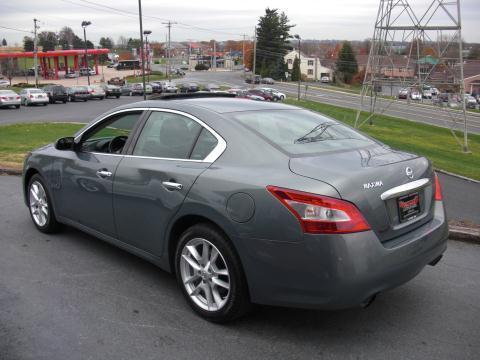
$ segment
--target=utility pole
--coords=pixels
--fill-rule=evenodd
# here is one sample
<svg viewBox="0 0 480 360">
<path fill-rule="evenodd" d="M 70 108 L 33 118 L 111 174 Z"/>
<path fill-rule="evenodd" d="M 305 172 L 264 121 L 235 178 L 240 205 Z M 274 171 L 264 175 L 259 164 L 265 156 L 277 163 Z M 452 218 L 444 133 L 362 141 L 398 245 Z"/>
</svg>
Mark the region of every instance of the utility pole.
<svg viewBox="0 0 480 360">
<path fill-rule="evenodd" d="M 38 19 L 34 18 L 34 65 L 35 85 L 35 87 L 39 88 L 38 87 L 38 57 L 37 38 L 37 30 L 41 27 L 37 25 Z"/>
<path fill-rule="evenodd" d="M 243 33 L 242 49 L 242 57 L 243 67 L 245 70 L 245 39 L 246 35 L 244 34 Z"/>
<path fill-rule="evenodd" d="M 84 37 L 85 52 L 84 53 L 84 62 L 85 62 L 84 66 L 86 67 L 87 71 L 87 78 L 88 84 L 90 87 L 90 69 L 88 65 L 88 60 L 87 55 L 88 51 L 87 48 L 86 31 L 86 27 L 90 25 L 92 23 L 89 21 L 82 21 L 81 26 L 83 27 Z"/>
<path fill-rule="evenodd" d="M 141 0 L 138 0 L 139 12 L 140 37 L 140 43 L 141 41 L 140 47 L 140 51 L 142 63 L 142 75 L 143 93 L 143 97 L 145 101 L 146 99 L 146 90 L 145 69 L 145 51 L 143 37 L 143 28 L 142 15 L 142 11 Z"/>
<path fill-rule="evenodd" d="M 216 61 L 216 42 L 217 41 L 213 40 L 213 71 L 216 71 L 216 64 L 217 66 Z"/>
<path fill-rule="evenodd" d="M 255 86 L 255 81 L 256 63 L 256 47 L 257 39 L 256 26 L 254 29 L 254 54 L 253 61 L 252 78 L 252 88 L 256 87 Z"/>
<path fill-rule="evenodd" d="M 171 28 L 173 24 L 178 24 L 175 22 L 173 22 L 169 20 L 168 22 L 164 22 L 161 24 L 166 24 L 168 29 L 168 56 L 167 60 L 168 64 L 168 71 L 167 69 L 168 74 L 167 74 L 169 82 L 171 81 L 171 52 L 170 54 L 171 48 Z"/>
<path fill-rule="evenodd" d="M 301 68 L 301 48 L 300 50 L 301 42 L 301 37 L 297 34 L 293 36 L 298 40 L 298 50 L 299 68 L 298 79 L 298 83 L 297 100 L 300 101 L 300 95 L 301 89 L 300 91 L 301 85 L 301 75 L 302 77 Z"/>
</svg>

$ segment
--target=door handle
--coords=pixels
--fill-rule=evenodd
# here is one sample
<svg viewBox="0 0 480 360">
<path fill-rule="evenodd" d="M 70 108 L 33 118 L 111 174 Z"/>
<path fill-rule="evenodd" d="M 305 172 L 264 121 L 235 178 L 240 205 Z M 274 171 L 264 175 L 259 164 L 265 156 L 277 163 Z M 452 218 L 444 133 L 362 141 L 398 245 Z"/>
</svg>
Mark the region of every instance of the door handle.
<svg viewBox="0 0 480 360">
<path fill-rule="evenodd" d="M 109 171 L 105 169 L 101 169 L 96 172 L 96 173 L 98 177 L 103 178 L 111 177 L 112 176 L 112 172 Z"/>
<path fill-rule="evenodd" d="M 182 184 L 168 181 L 163 181 L 162 184 L 169 190 L 180 190 L 184 187 L 183 186 Z"/>
</svg>

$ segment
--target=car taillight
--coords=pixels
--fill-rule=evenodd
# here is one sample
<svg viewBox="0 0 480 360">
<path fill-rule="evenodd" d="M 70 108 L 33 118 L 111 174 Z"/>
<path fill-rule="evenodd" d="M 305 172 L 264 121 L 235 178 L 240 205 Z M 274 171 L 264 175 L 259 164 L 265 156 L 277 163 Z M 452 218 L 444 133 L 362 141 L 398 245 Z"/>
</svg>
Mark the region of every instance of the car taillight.
<svg viewBox="0 0 480 360">
<path fill-rule="evenodd" d="M 0 97 L 0 100 L 7 100 L 7 97 Z"/>
<path fill-rule="evenodd" d="M 435 201 L 441 201 L 443 200 L 442 196 L 441 189 L 438 177 L 438 176 L 435 172 Z"/>
<path fill-rule="evenodd" d="M 20 100 L 21 99 L 19 95 L 18 97 L 17 95 L 16 100 Z"/>
<path fill-rule="evenodd" d="M 35 97 L 32 95 L 28 96 L 32 99 Z"/>
<path fill-rule="evenodd" d="M 267 186 L 267 190 L 274 196 L 296 216 L 300 223 L 305 233 L 321 234 L 352 233 L 370 230 L 370 226 L 355 205 L 349 202 L 335 198 L 272 186 Z"/>
</svg>

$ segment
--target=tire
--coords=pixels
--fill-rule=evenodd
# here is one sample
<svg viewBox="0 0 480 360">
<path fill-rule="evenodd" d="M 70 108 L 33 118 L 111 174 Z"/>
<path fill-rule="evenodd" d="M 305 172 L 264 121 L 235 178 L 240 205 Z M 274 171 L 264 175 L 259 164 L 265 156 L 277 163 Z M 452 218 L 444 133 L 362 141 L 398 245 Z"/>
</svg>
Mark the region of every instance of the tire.
<svg viewBox="0 0 480 360">
<path fill-rule="evenodd" d="M 100 100 L 104 100 L 104 97 L 100 97 Z"/>
<path fill-rule="evenodd" d="M 61 101 L 64 103 L 62 104 L 66 104 L 67 101 L 65 100 Z"/>
<path fill-rule="evenodd" d="M 20 105 L 15 105 L 16 110 L 17 109 L 20 109 Z"/>
<path fill-rule="evenodd" d="M 52 233 L 57 232 L 60 228 L 60 224 L 57 222 L 52 204 L 51 197 L 43 179 L 39 174 L 33 175 L 28 184 L 27 191 L 27 202 L 29 205 L 29 210 L 33 223 L 38 230 L 44 233 Z"/>
<path fill-rule="evenodd" d="M 238 318 L 247 313 L 251 306 L 247 284 L 240 260 L 233 246 L 223 233 L 211 225 L 201 223 L 188 228 L 180 237 L 177 246 L 175 256 L 175 270 L 178 284 L 188 303 L 197 314 L 209 321 L 219 323 L 224 323 Z M 204 248 L 205 243 L 207 247 L 209 256 L 204 259 L 200 254 Z M 211 260 L 215 250 L 218 254 L 213 262 Z M 193 296 L 189 295 L 194 289 L 199 292 Z M 198 249 L 195 256 L 189 249 Z M 205 270 L 203 266 L 210 266 Z M 187 279 L 192 281 L 186 282 Z"/>
<path fill-rule="evenodd" d="M 83 99 L 84 102 L 87 102 L 87 99 Z"/>
<path fill-rule="evenodd" d="M 285 97 L 283 95 L 280 97 L 281 101 L 285 100 Z"/>
<path fill-rule="evenodd" d="M 120 95 L 117 95 L 116 98 L 119 99 Z"/>
<path fill-rule="evenodd" d="M 49 104 L 47 103 L 43 103 L 43 106 L 47 106 Z"/>
</svg>

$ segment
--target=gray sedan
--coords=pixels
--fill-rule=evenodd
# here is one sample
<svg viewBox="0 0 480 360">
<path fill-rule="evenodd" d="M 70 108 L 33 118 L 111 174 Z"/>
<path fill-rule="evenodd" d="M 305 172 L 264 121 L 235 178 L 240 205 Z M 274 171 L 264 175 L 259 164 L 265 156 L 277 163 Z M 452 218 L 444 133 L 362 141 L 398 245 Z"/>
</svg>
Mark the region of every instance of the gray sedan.
<svg viewBox="0 0 480 360">
<path fill-rule="evenodd" d="M 326 116 L 291 106 L 241 99 L 219 98 L 198 94 L 175 99 L 144 101 L 116 108 L 96 119 L 72 137 L 66 137 L 32 152 L 26 159 L 23 176 L 25 200 L 35 226 L 42 232 L 56 232 L 62 224 L 73 226 L 141 257 L 176 275 L 181 290 L 193 310 L 210 321 L 225 322 L 245 314 L 253 303 L 327 309 L 338 309 L 369 305 L 377 294 L 409 281 L 428 264 L 436 265 L 447 246 L 448 228 L 439 184 L 430 162 L 422 157 L 394 150 Z"/>
<path fill-rule="evenodd" d="M 0 107 L 8 107 L 13 106 L 18 109 L 20 108 L 21 103 L 21 99 L 20 95 L 15 92 L 11 90 L 0 90 Z"/>
</svg>

